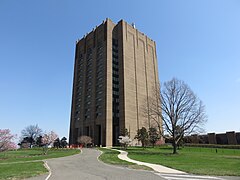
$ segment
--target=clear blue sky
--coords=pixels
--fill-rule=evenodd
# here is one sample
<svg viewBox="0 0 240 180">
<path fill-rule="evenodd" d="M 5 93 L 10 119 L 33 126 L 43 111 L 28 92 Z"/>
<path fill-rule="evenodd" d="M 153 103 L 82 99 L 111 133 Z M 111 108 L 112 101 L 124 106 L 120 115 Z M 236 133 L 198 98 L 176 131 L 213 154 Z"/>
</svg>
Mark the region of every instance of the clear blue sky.
<svg viewBox="0 0 240 180">
<path fill-rule="evenodd" d="M 140 0 L 104 1 L 87 1 L 71 0 L 67 1 L 55 0 L 38 1 L 26 0 L 22 1 L 14 0 L 0 0 L 0 129 L 8 128 L 14 133 L 20 135 L 21 130 L 28 125 L 37 124 L 45 131 L 53 130 L 62 136 L 68 137 L 71 102 L 75 41 L 103 21 L 107 16 L 117 23 L 121 19 L 135 23 L 137 29 L 146 34 L 157 42 L 157 50 L 160 81 L 163 82 L 175 77 L 185 81 L 205 104 L 208 121 L 205 131 L 210 132 L 240 131 L 240 1 L 236 0 L 181 0 L 152 0 L 146 1 Z"/>
</svg>

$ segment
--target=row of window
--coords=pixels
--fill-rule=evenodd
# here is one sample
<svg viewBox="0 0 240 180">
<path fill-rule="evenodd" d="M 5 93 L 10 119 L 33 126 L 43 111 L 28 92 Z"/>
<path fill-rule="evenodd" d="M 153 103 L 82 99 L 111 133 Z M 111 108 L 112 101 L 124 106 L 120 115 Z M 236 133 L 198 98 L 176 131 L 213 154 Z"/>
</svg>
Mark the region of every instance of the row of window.
<svg viewBox="0 0 240 180">
<path fill-rule="evenodd" d="M 118 69 L 118 65 L 114 64 L 112 64 L 112 67 Z"/>
<path fill-rule="evenodd" d="M 113 88 L 119 88 L 119 84 L 114 84 L 113 82 Z"/>
<path fill-rule="evenodd" d="M 119 82 L 119 78 L 118 77 L 114 77 L 113 75 L 112 80 L 113 78 L 113 82 L 115 81 Z M 118 84 L 120 83 L 115 83 L 117 84 Z M 114 84 L 114 83 L 113 83 L 113 84 Z"/>
<path fill-rule="evenodd" d="M 101 116 L 102 112 L 101 107 L 102 98 L 103 74 L 103 48 L 103 44 L 102 42 L 98 42 L 97 47 L 97 77 L 96 82 L 97 80 L 96 87 L 96 117 L 97 117 Z M 87 49 L 86 57 L 87 61 L 86 66 L 86 89 L 84 101 L 85 108 L 86 108 L 84 113 L 85 119 L 91 118 L 90 117 L 90 112 L 91 98 L 93 75 L 92 77 L 93 68 L 92 70 L 93 64 L 93 50 L 90 48 Z M 84 76 L 83 75 L 83 54 L 80 54 L 80 57 L 78 63 L 78 78 L 77 91 L 78 93 L 76 103 L 76 115 L 78 116 L 80 112 L 81 102 L 82 88 L 83 84 L 82 80 Z M 77 117 L 77 120 L 79 120 L 79 117 Z"/>
<path fill-rule="evenodd" d="M 92 80 L 92 50 L 93 49 L 89 48 L 87 50 L 87 56 L 86 73 L 86 89 L 85 96 L 84 100 L 85 112 L 84 114 L 85 118 L 89 118 L 90 116 L 91 97 Z"/>
<path fill-rule="evenodd" d="M 115 47 L 117 46 L 113 46 L 112 49 L 113 52 L 118 53 L 118 48 Z"/>
<path fill-rule="evenodd" d="M 97 68 L 96 81 L 96 108 L 95 106 L 96 110 L 96 118 L 97 118 L 102 115 L 102 110 L 101 106 L 103 98 L 102 96 L 103 76 L 103 67 L 104 69 L 103 60 L 103 48 L 101 43 L 98 48 L 97 46 L 97 59 L 96 64 Z"/>
<path fill-rule="evenodd" d="M 113 99 L 112 111 L 113 113 L 113 120 L 119 119 L 119 72 L 118 74 L 119 70 L 118 55 L 118 43 L 117 39 L 113 39 L 112 44 L 112 77 L 112 81 Z"/>
</svg>

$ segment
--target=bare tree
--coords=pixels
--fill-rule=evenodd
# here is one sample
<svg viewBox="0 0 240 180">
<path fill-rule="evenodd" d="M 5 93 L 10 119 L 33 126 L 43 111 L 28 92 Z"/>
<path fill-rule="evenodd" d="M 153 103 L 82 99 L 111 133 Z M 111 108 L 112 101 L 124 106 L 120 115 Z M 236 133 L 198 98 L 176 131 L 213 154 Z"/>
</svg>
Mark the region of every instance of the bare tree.
<svg viewBox="0 0 240 180">
<path fill-rule="evenodd" d="M 42 130 L 37 126 L 39 125 L 31 125 L 27 126 L 25 129 L 24 128 L 21 132 L 22 139 L 28 139 L 29 142 L 31 146 L 36 142 L 37 137 L 38 137 L 42 134 Z"/>
<path fill-rule="evenodd" d="M 177 147 L 178 143 L 183 137 L 185 135 L 193 133 L 193 132 L 198 133 L 203 131 L 203 126 L 206 121 L 205 109 L 203 104 L 192 91 L 187 84 L 180 80 L 173 78 L 173 79 L 164 83 L 162 88 L 160 91 L 160 86 L 157 90 L 156 88 L 153 97 L 149 97 L 149 103 L 148 110 L 147 114 L 149 118 L 155 122 L 157 122 L 156 118 L 161 118 L 163 123 L 163 127 L 164 131 L 172 137 L 173 141 L 173 154 L 177 153 Z"/>
</svg>

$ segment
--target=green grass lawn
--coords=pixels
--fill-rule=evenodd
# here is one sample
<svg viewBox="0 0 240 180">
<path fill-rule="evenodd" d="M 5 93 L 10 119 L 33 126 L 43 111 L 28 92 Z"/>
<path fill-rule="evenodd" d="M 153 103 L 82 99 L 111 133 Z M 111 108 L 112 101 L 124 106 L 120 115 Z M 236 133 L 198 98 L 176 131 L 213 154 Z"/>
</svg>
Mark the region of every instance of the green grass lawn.
<svg viewBox="0 0 240 180">
<path fill-rule="evenodd" d="M 41 162 L 28 162 L 12 164 L 0 164 L 0 179 L 21 179 L 35 176 L 46 173 L 49 171 L 43 166 L 44 163 L 40 161 Z"/>
<path fill-rule="evenodd" d="M 145 166 L 136 165 L 136 164 L 130 162 L 124 161 L 120 159 L 117 157 L 119 153 L 118 151 L 108 149 L 104 148 L 99 148 L 100 151 L 102 151 L 102 153 L 99 158 L 99 160 L 103 161 L 105 163 L 109 164 L 122 166 L 135 169 L 152 170 L 152 169 Z"/>
<path fill-rule="evenodd" d="M 218 149 L 216 154 L 216 149 L 210 148 L 205 148 L 185 147 L 179 150 L 177 155 L 172 154 L 172 147 L 164 147 L 146 148 L 144 149 L 140 147 L 129 147 L 127 151 L 129 152 L 128 157 L 136 160 L 164 165 L 165 166 L 184 171 L 189 173 L 200 174 L 212 175 L 223 176 L 240 176 L 240 150 L 235 149 Z"/>
<path fill-rule="evenodd" d="M 71 155 L 79 153 L 80 151 L 76 149 L 51 149 L 49 150 L 47 155 L 43 155 L 43 151 L 42 148 L 37 148 L 33 149 L 21 149 L 13 151 L 1 152 L 0 155 L 0 179 L 21 179 L 38 175 L 43 174 L 47 172 L 47 169 L 42 165 L 44 164 L 42 160 L 52 158 L 62 157 Z"/>
</svg>

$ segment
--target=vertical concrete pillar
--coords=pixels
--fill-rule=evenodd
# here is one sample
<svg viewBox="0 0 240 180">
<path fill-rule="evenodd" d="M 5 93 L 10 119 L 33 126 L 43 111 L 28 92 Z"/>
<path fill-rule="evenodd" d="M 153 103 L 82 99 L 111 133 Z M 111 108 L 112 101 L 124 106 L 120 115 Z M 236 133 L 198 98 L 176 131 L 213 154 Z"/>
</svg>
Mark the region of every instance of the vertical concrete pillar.
<svg viewBox="0 0 240 180">
<path fill-rule="evenodd" d="M 214 133 L 208 133 L 208 138 L 209 144 L 217 144 L 216 138 L 216 134 Z"/>
<path fill-rule="evenodd" d="M 236 133 L 233 131 L 229 132 L 226 132 L 227 137 L 228 141 L 228 144 L 232 145 L 236 145 L 237 144 Z"/>
</svg>

